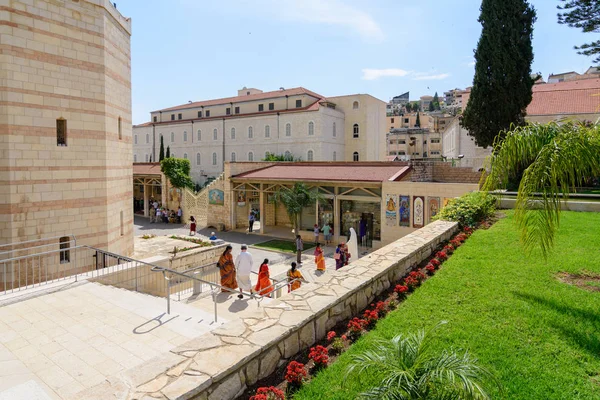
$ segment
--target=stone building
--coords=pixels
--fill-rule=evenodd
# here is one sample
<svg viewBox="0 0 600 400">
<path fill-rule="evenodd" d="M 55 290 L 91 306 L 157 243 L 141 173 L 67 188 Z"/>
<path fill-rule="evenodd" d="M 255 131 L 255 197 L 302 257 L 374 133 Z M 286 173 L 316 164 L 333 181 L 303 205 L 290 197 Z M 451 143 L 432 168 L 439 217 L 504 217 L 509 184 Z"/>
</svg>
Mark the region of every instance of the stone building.
<svg viewBox="0 0 600 400">
<path fill-rule="evenodd" d="M 104 0 L 35 0 L 2 1 L 1 13 L 2 17 L 0 55 L 0 182 L 0 244 L 75 234 L 79 242 L 106 249 L 115 253 L 128 254 L 133 250 L 132 214 L 131 79 L 130 45 L 131 21 L 120 14 L 111 2 Z"/>
<path fill-rule="evenodd" d="M 235 97 L 195 102 L 151 112 L 151 122 L 133 126 L 133 154 L 134 162 L 158 161 L 162 136 L 165 152 L 168 146 L 172 156 L 189 159 L 192 167 L 191 174 L 195 183 L 204 184 L 209 177 L 216 177 L 223 172 L 224 162 L 247 161 L 260 161 L 268 153 L 283 155 L 306 161 L 377 161 L 385 157 L 385 103 L 369 95 L 361 94 L 326 98 L 309 90 L 300 87 L 267 92 L 251 88 L 240 89 Z"/>
</svg>

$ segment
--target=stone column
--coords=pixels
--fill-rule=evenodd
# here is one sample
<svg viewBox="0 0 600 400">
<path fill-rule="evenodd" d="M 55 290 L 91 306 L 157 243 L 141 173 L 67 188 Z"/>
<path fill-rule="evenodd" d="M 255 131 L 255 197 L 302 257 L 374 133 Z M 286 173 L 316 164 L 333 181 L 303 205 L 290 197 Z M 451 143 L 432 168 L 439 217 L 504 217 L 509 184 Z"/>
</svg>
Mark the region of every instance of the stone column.
<svg viewBox="0 0 600 400">
<path fill-rule="evenodd" d="M 260 225 L 260 234 L 265 234 L 266 215 L 265 198 L 264 187 L 262 183 L 260 185 L 259 199 L 259 203 Z"/>
<path fill-rule="evenodd" d="M 144 178 L 143 190 L 144 188 L 144 197 L 143 202 L 144 212 L 144 216 L 147 217 L 149 216 L 149 189 L 152 187 L 146 184 L 146 180 Z"/>
<path fill-rule="evenodd" d="M 168 184 L 167 179 L 164 174 L 161 174 L 161 201 L 162 207 L 166 207 L 167 205 Z"/>
</svg>

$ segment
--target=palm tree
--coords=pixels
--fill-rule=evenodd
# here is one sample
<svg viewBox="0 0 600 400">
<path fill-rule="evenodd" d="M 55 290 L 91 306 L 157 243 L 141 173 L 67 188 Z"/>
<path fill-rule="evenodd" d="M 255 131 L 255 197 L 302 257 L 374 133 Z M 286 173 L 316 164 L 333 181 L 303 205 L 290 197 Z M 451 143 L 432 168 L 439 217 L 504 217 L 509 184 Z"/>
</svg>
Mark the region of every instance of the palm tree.
<svg viewBox="0 0 600 400">
<path fill-rule="evenodd" d="M 323 199 L 322 195 L 315 190 L 315 191 L 310 190 L 304 183 L 296 182 L 291 188 L 287 187 L 282 187 L 275 193 L 274 198 L 275 202 L 283 204 L 294 227 L 295 234 L 299 234 L 299 221 L 302 209 L 306 207 L 315 206 L 317 201 L 322 201 Z"/>
<path fill-rule="evenodd" d="M 368 375 L 380 381 L 379 386 L 360 394 L 359 398 L 387 400 L 423 399 L 490 399 L 487 389 L 488 384 L 492 383 L 500 389 L 499 384 L 487 370 L 477 365 L 477 361 L 467 352 L 460 356 L 454 351 L 435 352 L 431 347 L 432 333 L 437 327 L 447 322 L 441 322 L 428 331 L 422 330 L 415 334 L 399 335 L 388 341 L 378 341 L 373 348 L 353 356 L 346 372 L 346 379 L 355 373 Z"/>
<path fill-rule="evenodd" d="M 518 178 L 520 172 L 524 171 L 520 181 L 515 209 L 515 218 L 519 228 L 522 242 L 527 252 L 538 246 L 545 258 L 553 246 L 555 234 L 559 226 L 561 203 L 568 199 L 569 194 L 587 178 L 600 176 L 600 124 L 573 122 L 563 124 L 551 123 L 543 125 L 535 124 L 514 128 L 506 134 L 504 142 L 496 142 L 491 160 L 491 169 L 483 188 L 487 190 L 504 189 L 509 179 Z"/>
</svg>

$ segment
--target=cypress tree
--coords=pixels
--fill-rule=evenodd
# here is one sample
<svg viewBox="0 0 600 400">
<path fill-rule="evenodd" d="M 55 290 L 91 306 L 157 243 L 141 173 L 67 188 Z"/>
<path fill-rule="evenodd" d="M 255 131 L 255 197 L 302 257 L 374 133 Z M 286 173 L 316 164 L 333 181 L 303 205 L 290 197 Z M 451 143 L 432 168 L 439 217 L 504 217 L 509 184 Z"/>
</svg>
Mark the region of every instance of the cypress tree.
<svg viewBox="0 0 600 400">
<path fill-rule="evenodd" d="M 432 100 L 429 104 L 428 109 L 428 111 L 433 112 L 435 109 L 434 103 Z"/>
<path fill-rule="evenodd" d="M 166 155 L 165 159 L 166 158 L 170 158 L 170 146 L 167 146 Z"/>
<path fill-rule="evenodd" d="M 525 124 L 525 111 L 532 98 L 532 88 L 534 81 L 531 76 L 531 64 L 533 60 L 532 37 L 536 13 L 533 7 L 525 0 L 482 0 L 479 21 L 483 27 L 475 54 L 476 65 L 473 86 L 468 104 L 463 114 L 461 124 L 475 139 L 477 145 L 486 148 L 494 144 L 495 138 L 499 135 L 501 141 L 504 136 L 504 131 L 513 124 L 517 126 Z"/>
<path fill-rule="evenodd" d="M 163 160 L 165 157 L 164 144 L 163 137 L 161 134 L 160 141 L 159 159 L 159 162 Z"/>
<path fill-rule="evenodd" d="M 437 92 L 435 92 L 433 99 L 433 105 L 435 110 L 441 110 L 440 104 L 439 101 L 439 97 Z"/>
<path fill-rule="evenodd" d="M 416 121 L 415 125 L 417 126 L 415 127 L 420 127 L 421 123 L 420 122 L 420 117 L 419 112 L 417 112 Z"/>
</svg>

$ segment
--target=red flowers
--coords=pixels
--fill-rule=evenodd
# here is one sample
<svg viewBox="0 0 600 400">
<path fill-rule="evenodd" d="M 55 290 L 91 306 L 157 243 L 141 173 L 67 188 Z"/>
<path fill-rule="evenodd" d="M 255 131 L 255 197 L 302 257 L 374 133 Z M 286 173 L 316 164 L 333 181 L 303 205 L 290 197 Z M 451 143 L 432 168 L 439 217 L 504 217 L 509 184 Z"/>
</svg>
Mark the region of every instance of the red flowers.
<svg viewBox="0 0 600 400">
<path fill-rule="evenodd" d="M 446 253 L 444 251 L 440 251 L 435 254 L 435 257 L 441 261 L 445 261 L 448 257 Z"/>
<path fill-rule="evenodd" d="M 250 400 L 285 400 L 285 396 L 284 392 L 275 387 L 271 386 L 269 387 L 262 387 L 257 389 L 256 395 L 250 397 Z"/>
<path fill-rule="evenodd" d="M 332 331 L 331 331 L 327 333 L 327 339 L 328 341 L 332 341 L 337 335 L 336 336 L 336 332 Z"/>
<path fill-rule="evenodd" d="M 459 247 L 462 243 L 461 241 L 455 238 L 450 241 L 451 244 L 455 249 Z"/>
<path fill-rule="evenodd" d="M 308 357 L 313 360 L 317 368 L 326 366 L 328 362 L 328 349 L 323 346 L 319 345 L 310 349 Z"/>
<path fill-rule="evenodd" d="M 427 264 L 425 268 L 428 274 L 431 276 L 435 273 L 436 267 L 430 263 L 428 264 Z"/>
<path fill-rule="evenodd" d="M 395 292 L 401 295 L 404 294 L 406 294 L 409 290 L 408 286 L 404 285 L 398 284 L 394 289 Z"/>
<path fill-rule="evenodd" d="M 467 226 L 465 226 L 463 230 L 466 235 L 468 235 L 472 234 L 473 230 L 471 227 Z"/>
<path fill-rule="evenodd" d="M 296 361 L 291 361 L 287 367 L 287 371 L 285 375 L 285 380 L 291 385 L 299 387 L 307 376 L 307 372 L 304 364 L 300 363 Z"/>
<path fill-rule="evenodd" d="M 375 310 L 365 310 L 364 315 L 365 320 L 367 323 L 368 327 L 373 327 L 376 323 L 379 318 L 379 313 Z"/>
<path fill-rule="evenodd" d="M 450 255 L 451 254 L 454 252 L 454 246 L 453 248 L 452 244 L 446 244 L 448 245 L 444 246 L 443 250 L 445 253 Z"/>
<path fill-rule="evenodd" d="M 387 301 L 380 301 L 376 303 L 375 309 L 378 313 L 380 318 L 385 316 L 390 310 L 390 303 Z"/>
<path fill-rule="evenodd" d="M 438 268 L 440 266 L 441 262 L 441 261 L 435 258 L 433 259 L 431 259 L 429 263 L 435 267 Z"/>
<path fill-rule="evenodd" d="M 367 324 L 366 320 L 355 317 L 355 318 L 349 321 L 348 326 L 348 336 L 349 336 L 351 340 L 358 338 L 362 333 Z"/>
</svg>

